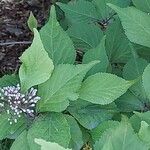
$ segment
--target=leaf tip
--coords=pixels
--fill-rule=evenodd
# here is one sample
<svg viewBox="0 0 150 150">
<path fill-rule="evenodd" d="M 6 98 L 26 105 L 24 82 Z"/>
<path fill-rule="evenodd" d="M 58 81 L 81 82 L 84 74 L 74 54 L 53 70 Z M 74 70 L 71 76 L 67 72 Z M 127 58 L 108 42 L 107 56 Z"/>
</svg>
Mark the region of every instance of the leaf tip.
<svg viewBox="0 0 150 150">
<path fill-rule="evenodd" d="M 35 17 L 32 12 L 31 10 L 30 13 L 27 23 L 29 28 L 33 33 L 33 28 L 37 28 L 38 24 L 38 23 Z"/>
<path fill-rule="evenodd" d="M 120 7 L 117 6 L 113 4 L 109 3 L 107 3 L 107 7 L 108 6 L 115 11 L 117 11 Z"/>
</svg>

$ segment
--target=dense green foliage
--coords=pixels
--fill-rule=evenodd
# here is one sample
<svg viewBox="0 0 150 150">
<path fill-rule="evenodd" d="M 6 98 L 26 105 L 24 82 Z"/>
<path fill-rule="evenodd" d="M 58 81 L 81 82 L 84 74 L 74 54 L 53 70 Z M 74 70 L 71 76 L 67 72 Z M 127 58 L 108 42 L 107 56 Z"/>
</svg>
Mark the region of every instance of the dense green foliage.
<svg viewBox="0 0 150 150">
<path fill-rule="evenodd" d="M 29 29 L 34 33 L 33 44 L 24 52 L 20 58 L 22 63 L 18 74 L 8 75 L 3 76 L 0 80 L 0 87 L 15 86 L 20 83 L 22 93 L 26 93 L 33 87 L 38 90 L 37 95 L 41 98 L 37 103 L 34 116 L 30 116 L 25 113 L 19 117 L 18 121 L 10 122 L 8 118 L 12 115 L 7 109 L 2 107 L 3 103 L 7 103 L 7 92 L 2 98 L 3 88 L 1 91 L 1 95 L 0 109 L 2 106 L 0 117 L 0 139 L 3 143 L 5 139 L 15 139 L 10 150 L 79 150 L 81 149 L 86 150 L 89 145 L 91 149 L 98 150 L 150 150 L 150 49 L 150 0 L 74 0 L 70 1 L 60 1 L 51 6 L 50 16 L 46 24 L 38 31 L 36 19 L 31 12 L 28 22 Z M 12 105 L 17 105 L 15 101 Z"/>
</svg>

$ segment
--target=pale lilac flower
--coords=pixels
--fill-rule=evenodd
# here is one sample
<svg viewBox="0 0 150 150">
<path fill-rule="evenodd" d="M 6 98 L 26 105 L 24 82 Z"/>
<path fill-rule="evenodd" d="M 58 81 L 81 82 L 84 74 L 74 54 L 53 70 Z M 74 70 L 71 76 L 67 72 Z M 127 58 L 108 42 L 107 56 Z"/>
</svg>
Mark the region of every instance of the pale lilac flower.
<svg viewBox="0 0 150 150">
<path fill-rule="evenodd" d="M 34 117 L 35 113 L 35 108 L 36 104 L 40 99 L 40 97 L 36 96 L 37 92 L 37 89 L 32 88 L 26 93 L 25 94 L 21 93 L 21 89 L 19 84 L 16 85 L 18 86 L 10 86 L 4 87 L 0 89 L 0 99 L 2 102 L 0 103 L 0 107 L 5 108 L 8 115 L 9 113 L 10 118 L 7 119 L 10 121 L 10 124 L 15 123 L 17 123 L 19 117 L 20 118 L 24 113 L 27 116 Z"/>
</svg>

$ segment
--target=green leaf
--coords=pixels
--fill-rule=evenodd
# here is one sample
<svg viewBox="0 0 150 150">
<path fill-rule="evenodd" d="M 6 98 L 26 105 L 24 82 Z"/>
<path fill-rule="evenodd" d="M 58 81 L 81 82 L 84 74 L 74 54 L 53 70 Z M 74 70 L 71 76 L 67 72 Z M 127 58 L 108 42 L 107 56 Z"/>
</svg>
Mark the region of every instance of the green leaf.
<svg viewBox="0 0 150 150">
<path fill-rule="evenodd" d="M 94 5 L 90 2 L 83 0 L 79 0 L 75 1 L 72 1 L 67 4 L 59 3 L 57 3 L 63 11 L 64 11 L 67 18 L 67 19 L 73 23 L 74 22 L 82 22 L 87 23 L 92 22 L 96 20 L 98 20 L 98 15 L 96 14 L 98 14 Z"/>
<path fill-rule="evenodd" d="M 146 94 L 150 101 L 150 86 L 149 82 L 150 76 L 150 64 L 148 65 L 147 66 L 144 71 L 143 73 L 142 80 L 143 80 L 143 84 Z"/>
<path fill-rule="evenodd" d="M 84 143 L 83 142 L 82 136 L 82 132 L 78 124 L 74 118 L 68 115 L 65 116 L 67 120 L 70 127 L 71 140 L 70 143 L 69 148 L 73 148 L 71 149 L 76 150 L 82 149 L 80 148 L 82 147 Z"/>
<path fill-rule="evenodd" d="M 143 45 L 133 44 L 134 49 L 136 50 L 139 56 L 140 57 L 148 61 L 149 63 L 150 59 L 150 48 L 149 47 L 141 46 Z"/>
<path fill-rule="evenodd" d="M 33 29 L 36 28 L 37 28 L 38 24 L 36 19 L 33 14 L 31 10 L 30 15 L 27 22 L 28 24 L 29 29 L 33 32 Z"/>
<path fill-rule="evenodd" d="M 148 111 L 143 113 L 135 112 L 133 113 L 135 113 L 130 119 L 130 121 L 133 127 L 136 132 L 139 132 L 141 125 L 141 121 L 144 121 L 150 125 L 150 111 Z M 144 111 L 146 110 L 141 110 Z"/>
<path fill-rule="evenodd" d="M 138 134 L 140 139 L 144 142 L 145 142 L 145 144 L 149 146 L 150 149 L 150 126 L 144 121 L 141 122 L 141 127 Z"/>
<path fill-rule="evenodd" d="M 134 132 L 131 126 L 128 122 L 124 121 L 123 121 L 115 128 L 111 128 L 104 132 L 99 140 L 99 141 L 96 142 L 94 146 L 94 150 L 126 150 L 148 150 L 148 147 L 142 143 L 138 137 Z"/>
<path fill-rule="evenodd" d="M 136 116 L 138 116 L 139 117 L 141 121 L 145 121 L 146 122 L 150 125 L 150 111 L 148 111 L 143 113 L 135 112 L 134 112 Z"/>
<path fill-rule="evenodd" d="M 142 102 L 143 100 L 144 102 L 147 101 L 147 97 L 144 89 L 141 77 L 145 68 L 148 64 L 149 63 L 145 60 L 141 58 L 133 57 L 134 58 L 129 61 L 128 62 L 124 67 L 123 70 L 123 77 L 127 80 L 133 80 L 137 78 L 139 78 L 139 81 L 134 84 L 130 89 L 134 94 L 136 96 L 140 98 Z"/>
<path fill-rule="evenodd" d="M 104 132 L 110 128 L 113 129 L 111 128 L 116 128 L 119 124 L 119 122 L 110 120 L 111 121 L 107 121 L 103 122 L 98 126 L 92 130 L 91 130 L 90 134 L 91 133 L 92 138 L 94 141 L 94 142 L 98 141 Z"/>
<path fill-rule="evenodd" d="M 130 41 L 129 41 L 124 33 L 120 20 L 117 17 L 116 20 L 109 26 L 108 27 L 106 31 L 106 48 L 109 58 L 110 62 L 115 63 L 125 63 L 130 59 L 132 58 L 131 52 Z"/>
<path fill-rule="evenodd" d="M 101 123 L 104 121 L 111 119 L 116 111 L 116 106 L 112 104 L 112 105 L 101 106 L 99 105 L 94 105 L 85 101 L 79 100 L 77 101 L 76 101 L 70 106 L 68 108 L 69 113 L 84 127 L 90 130 L 96 127 Z"/>
<path fill-rule="evenodd" d="M 118 7 L 112 4 L 108 4 L 108 6 L 109 6 L 117 12 L 121 20 L 123 27 L 125 30 L 125 32 L 130 41 L 144 46 L 150 47 L 150 27 L 149 29 L 150 21 L 150 16 L 147 14 L 133 7 L 123 8 Z"/>
<path fill-rule="evenodd" d="M 94 24 L 89 24 L 83 23 L 79 22 L 81 23 L 74 23 L 68 28 L 67 32 L 72 39 L 76 48 L 79 49 L 83 49 L 81 50 L 87 51 L 87 49 L 91 49 L 97 47 L 99 44 L 103 36 L 103 32 L 101 30 L 98 26 Z"/>
<path fill-rule="evenodd" d="M 5 75 L 1 78 L 0 79 L 0 87 L 8 86 L 13 85 L 17 85 L 19 82 L 18 76 L 14 75 Z"/>
<path fill-rule="evenodd" d="M 116 103 L 116 104 L 122 113 L 123 112 L 129 112 L 138 111 L 138 110 L 140 111 L 144 109 L 144 107 L 145 107 L 143 102 L 131 92 L 129 91 L 128 90 L 125 94 L 120 97 L 115 101 Z"/>
<path fill-rule="evenodd" d="M 84 81 L 80 90 L 80 94 L 79 97 L 84 100 L 88 101 L 92 103 L 106 105 L 104 104 L 108 104 L 112 102 L 119 97 L 124 94 L 127 90 L 133 83 L 134 82 L 128 81 L 127 81 L 115 75 L 106 73 L 98 73 L 89 77 Z"/>
<path fill-rule="evenodd" d="M 50 77 L 54 67 L 53 64 L 52 60 L 49 58 L 47 53 L 44 48 L 38 32 L 35 28 L 34 31 L 34 37 L 32 45 L 24 52 L 20 58 L 20 59 L 22 62 L 22 64 L 19 70 L 19 75 L 21 83 L 22 90 L 25 91 L 26 91 L 31 87 L 35 85 L 41 84 L 42 83 L 49 79 L 49 77 Z"/>
<path fill-rule="evenodd" d="M 63 63 L 70 63 L 70 64 L 74 63 L 76 54 L 75 55 L 75 50 L 73 44 L 73 43 L 65 31 L 62 29 L 57 20 L 56 17 L 55 7 L 53 5 L 51 8 L 50 17 L 48 22 L 40 31 L 41 40 L 42 40 L 45 50 L 47 51 L 51 59 L 53 60 L 55 66 L 56 65 Z"/>
<path fill-rule="evenodd" d="M 10 124 L 10 121 L 9 123 L 8 119 L 10 116 L 9 115 L 5 113 L 1 113 L 0 116 L 0 140 L 7 138 L 6 137 L 11 135 L 15 133 L 20 127 L 24 125 L 24 119 L 23 118 L 19 118 L 18 122 L 15 124 L 16 123 Z"/>
<path fill-rule="evenodd" d="M 138 133 L 141 126 L 141 119 L 135 114 L 130 117 L 130 122 L 135 132 Z"/>
<path fill-rule="evenodd" d="M 24 131 L 16 138 L 11 147 L 10 150 L 20 150 L 21 147 L 21 150 L 29 150 L 30 149 L 28 144 L 27 137 L 27 131 L 26 130 Z"/>
<path fill-rule="evenodd" d="M 93 0 L 93 4 L 96 6 L 98 14 L 100 14 L 100 19 L 106 19 L 110 17 L 114 14 L 113 10 L 107 6 L 107 3 L 109 3 L 120 6 L 121 7 L 125 7 L 129 5 L 130 4 L 130 0 L 122 0 L 124 1 L 120 0 Z"/>
<path fill-rule="evenodd" d="M 124 78 L 129 79 L 127 80 L 132 80 L 137 78 L 141 76 L 142 75 L 145 68 L 148 64 L 148 62 L 144 59 L 136 57 L 133 59 L 129 60 L 127 64 L 125 65 L 123 73 L 124 74 Z"/>
<path fill-rule="evenodd" d="M 56 143 L 48 142 L 42 139 L 35 139 L 35 142 L 39 145 L 41 146 L 41 150 L 72 150 L 70 149 L 66 149 Z"/>
<path fill-rule="evenodd" d="M 90 69 L 96 64 L 97 64 L 97 61 L 95 61 L 88 64 L 80 65 L 75 65 L 63 64 L 59 65 L 55 68 L 53 73 L 51 77 L 48 81 L 43 84 L 39 85 L 39 95 L 41 96 L 41 100 L 39 101 L 38 110 L 41 112 L 50 111 L 54 111 L 59 112 L 65 110 L 69 104 L 69 100 L 76 100 L 78 97 L 78 91 L 81 85 L 83 79 L 86 73 Z"/>
<path fill-rule="evenodd" d="M 69 144 L 71 137 L 70 132 L 70 128 L 68 123 L 64 115 L 59 113 L 50 113 L 52 114 L 43 115 L 42 117 L 42 115 L 37 119 L 35 121 L 32 125 L 28 132 L 28 142 L 31 150 L 39 150 L 40 148 L 34 141 L 35 138 L 40 139 L 41 139 L 52 142 L 56 142 L 62 146 L 66 148 L 70 145 Z"/>
<path fill-rule="evenodd" d="M 108 58 L 106 53 L 105 46 L 105 36 L 101 41 L 99 45 L 96 48 L 88 50 L 83 57 L 83 63 L 88 63 L 95 60 L 100 60 L 100 63 L 99 63 L 92 68 L 88 73 L 88 75 L 90 75 L 100 72 L 106 72 L 107 68 L 109 64 Z"/>
<path fill-rule="evenodd" d="M 137 8 L 145 12 L 149 13 L 150 11 L 150 0 L 141 0 L 143 1 L 137 0 L 132 0 L 133 3 L 136 7 Z"/>
</svg>

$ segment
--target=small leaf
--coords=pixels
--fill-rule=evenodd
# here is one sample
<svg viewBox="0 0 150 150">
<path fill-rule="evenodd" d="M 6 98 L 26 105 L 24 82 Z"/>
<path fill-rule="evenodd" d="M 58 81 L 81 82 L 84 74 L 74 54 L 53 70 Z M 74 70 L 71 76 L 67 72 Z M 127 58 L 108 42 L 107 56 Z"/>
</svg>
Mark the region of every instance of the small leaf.
<svg viewBox="0 0 150 150">
<path fill-rule="evenodd" d="M 1 78 L 0 79 L 0 87 L 8 86 L 13 85 L 17 85 L 19 83 L 19 79 L 18 76 L 14 75 L 5 75 Z"/>
<path fill-rule="evenodd" d="M 99 60 L 101 62 L 99 63 L 92 68 L 88 73 L 88 75 L 90 75 L 100 72 L 106 72 L 107 68 L 109 64 L 109 61 L 106 53 L 105 46 L 105 36 L 101 41 L 99 45 L 96 48 L 88 50 L 83 57 L 83 63 L 88 63 L 95 60 Z"/>
<path fill-rule="evenodd" d="M 63 64 L 61 63 L 66 63 L 73 64 L 75 60 L 76 54 L 75 49 L 73 45 L 73 43 L 67 34 L 62 28 L 57 20 L 56 15 L 55 7 L 53 5 L 51 8 L 49 21 L 47 22 L 45 26 L 44 25 L 40 31 L 41 40 L 42 40 L 45 49 L 48 53 L 50 58 L 53 60 L 54 64 L 54 65 Z"/>
<path fill-rule="evenodd" d="M 35 138 L 40 139 L 41 139 L 52 142 L 56 142 L 62 146 L 66 148 L 70 145 L 69 144 L 71 137 L 70 132 L 70 128 L 68 123 L 64 115 L 60 113 L 52 113 L 50 114 L 42 115 L 36 119 L 34 123 L 32 125 L 28 132 L 28 142 L 31 150 L 39 150 L 40 148 L 40 146 L 35 143 L 34 140 Z"/>
<path fill-rule="evenodd" d="M 141 46 L 143 45 L 134 44 L 133 46 L 134 48 L 137 52 L 139 56 L 140 57 L 148 61 L 149 63 L 150 59 L 150 48 L 149 47 Z"/>
<path fill-rule="evenodd" d="M 98 126 L 97 127 L 90 131 L 92 138 L 94 141 L 94 142 L 98 141 L 104 132 L 110 128 L 116 128 L 119 124 L 119 122 L 117 121 L 108 120 L 110 121 L 105 121 L 103 122 Z"/>
<path fill-rule="evenodd" d="M 60 112 L 66 109 L 69 104 L 69 100 L 76 100 L 78 97 L 78 91 L 81 85 L 83 79 L 85 75 L 94 65 L 98 63 L 98 61 L 94 61 L 88 64 L 73 65 L 67 64 L 63 64 L 59 65 L 55 68 L 53 73 L 50 79 L 46 82 L 40 85 L 39 86 L 39 96 L 41 96 L 41 99 L 38 104 L 38 109 L 40 112 L 51 111 Z"/>
<path fill-rule="evenodd" d="M 138 134 L 140 139 L 147 145 L 150 147 L 150 127 L 145 121 L 141 121 L 141 127 Z"/>
<path fill-rule="evenodd" d="M 113 23 L 109 26 L 108 27 L 106 31 L 106 48 L 109 59 L 111 63 L 125 63 L 130 59 L 132 58 L 131 51 L 130 42 L 127 38 L 122 27 L 120 20 L 117 17 Z"/>
<path fill-rule="evenodd" d="M 144 109 L 144 107 L 145 107 L 143 102 L 144 100 L 143 101 L 139 99 L 139 98 L 134 95 L 136 94 L 132 94 L 134 93 L 128 90 L 125 94 L 118 98 L 115 102 L 118 107 L 119 108 L 121 112 L 127 112 L 140 111 Z"/>
<path fill-rule="evenodd" d="M 127 90 L 133 83 L 133 81 L 127 81 L 115 75 L 106 73 L 98 73 L 89 77 L 84 81 L 80 90 L 80 94 L 79 97 L 84 100 L 88 101 L 92 103 L 99 104 L 103 105 L 108 104 L 112 102 L 119 97 L 124 94 Z"/>
<path fill-rule="evenodd" d="M 9 115 L 5 113 L 1 113 L 0 116 L 0 140 L 2 140 L 6 138 L 7 136 L 11 136 L 13 134 L 22 126 L 23 126 L 24 122 L 24 119 L 22 118 L 19 119 L 16 125 L 15 123 L 11 124 L 10 123 L 8 120 L 8 119 L 10 116 Z"/>
<path fill-rule="evenodd" d="M 56 143 L 48 142 L 42 139 L 35 139 L 35 143 L 36 143 L 41 146 L 41 150 L 72 150 L 70 149 L 66 149 Z"/>
<path fill-rule="evenodd" d="M 150 83 L 149 85 L 150 77 L 150 63 L 145 69 L 143 73 L 142 80 L 143 78 L 143 84 L 147 97 L 148 95 L 149 101 L 150 99 Z"/>
<path fill-rule="evenodd" d="M 138 112 L 134 112 L 136 116 L 137 116 L 142 120 L 140 121 L 144 121 L 148 123 L 149 125 L 150 123 L 150 111 L 149 111 L 142 113 Z"/>
<path fill-rule="evenodd" d="M 112 119 L 112 118 L 115 112 L 116 114 L 116 109 L 117 109 L 115 105 L 113 104 L 103 106 L 99 105 L 95 105 L 85 101 L 83 101 L 79 99 L 79 100 L 72 103 L 71 104 L 67 109 L 72 116 L 77 119 L 79 123 L 85 128 L 90 130 L 96 127 L 104 121 Z"/>
<path fill-rule="evenodd" d="M 135 132 L 138 133 L 141 125 L 141 119 L 135 114 L 130 117 L 130 122 Z"/>
<path fill-rule="evenodd" d="M 33 32 L 33 30 L 35 27 L 36 29 L 38 24 L 37 21 L 32 12 L 31 10 L 30 15 L 27 22 L 28 24 L 29 29 Z"/>
<path fill-rule="evenodd" d="M 125 30 L 125 32 L 130 41 L 144 46 L 150 47 L 150 27 L 149 29 L 150 21 L 150 16 L 147 14 L 133 7 L 121 8 L 116 6 L 112 4 L 108 4 L 111 8 L 117 12 L 121 20 L 123 27 Z"/>
<path fill-rule="evenodd" d="M 34 31 L 34 37 L 32 45 L 24 52 L 20 58 L 20 59 L 22 62 L 22 64 L 19 70 L 19 75 L 21 83 L 22 90 L 25 91 L 26 91 L 31 87 L 35 85 L 41 84 L 42 83 L 49 79 L 49 77 L 50 77 L 54 67 L 53 64 L 52 60 L 49 58 L 47 53 L 44 48 L 38 32 L 35 28 Z"/>
<path fill-rule="evenodd" d="M 71 140 L 70 141 L 69 148 L 73 148 L 71 149 L 76 150 L 82 149 L 80 148 L 82 147 L 84 143 L 83 142 L 82 136 L 82 132 L 77 122 L 74 118 L 69 115 L 67 115 L 65 116 L 67 120 L 70 127 Z"/>
<path fill-rule="evenodd" d="M 27 137 L 27 131 L 26 130 L 24 131 L 16 138 L 11 147 L 10 150 L 20 150 L 21 147 L 21 150 L 29 150 L 30 149 L 28 144 Z"/>
<path fill-rule="evenodd" d="M 141 101 L 145 102 L 147 101 L 147 97 L 143 86 L 142 79 L 141 77 L 143 73 L 145 68 L 148 64 L 149 63 L 145 60 L 141 58 L 133 57 L 130 61 L 129 60 L 125 66 L 124 65 L 123 72 L 123 77 L 127 80 L 133 80 L 137 78 L 139 78 L 138 82 L 137 82 L 130 88 L 131 92 L 133 92 L 135 96 L 137 96 L 140 100 L 141 98 Z"/>
</svg>

